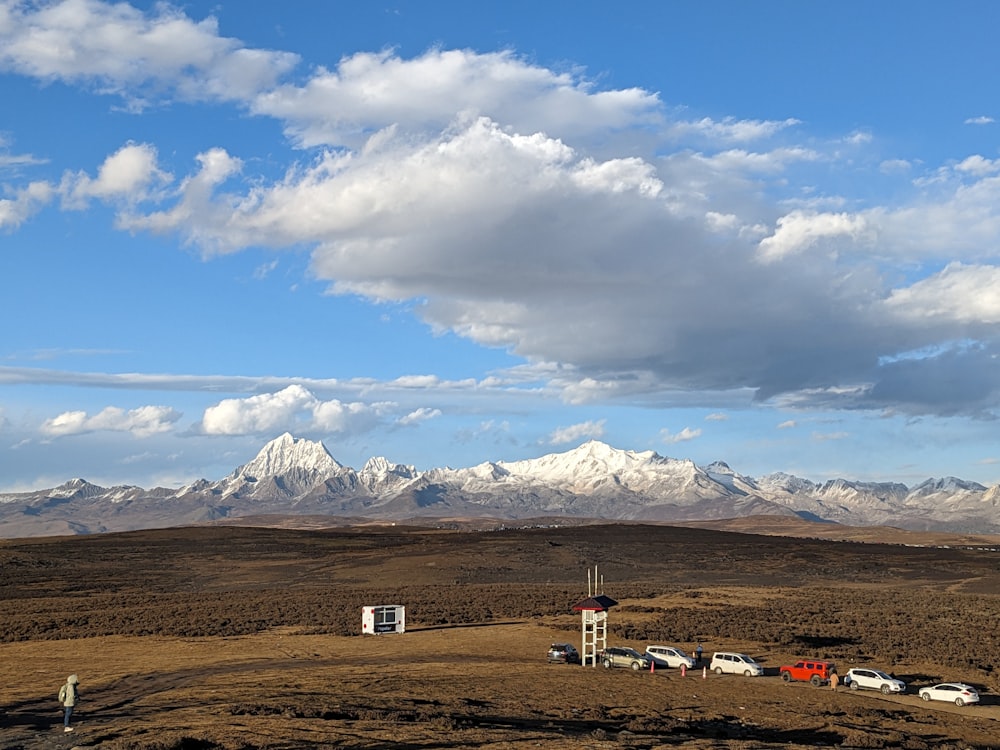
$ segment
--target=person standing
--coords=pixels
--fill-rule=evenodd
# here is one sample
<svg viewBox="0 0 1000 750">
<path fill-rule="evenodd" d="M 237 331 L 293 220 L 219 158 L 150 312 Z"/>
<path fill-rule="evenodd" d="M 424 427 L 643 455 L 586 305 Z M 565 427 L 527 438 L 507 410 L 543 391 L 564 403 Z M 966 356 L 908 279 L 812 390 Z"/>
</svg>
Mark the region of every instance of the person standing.
<svg viewBox="0 0 1000 750">
<path fill-rule="evenodd" d="M 839 683 L 839 674 L 835 671 L 831 673 L 830 680 L 830 685 L 832 690 L 837 691 Z"/>
<path fill-rule="evenodd" d="M 702 664 L 703 649 L 702 644 L 699 642 L 695 648 L 696 664 Z"/>
<path fill-rule="evenodd" d="M 59 690 L 58 697 L 64 708 L 64 732 L 69 732 L 74 731 L 70 725 L 71 717 L 74 708 L 79 697 L 78 688 L 79 680 L 77 674 L 73 674 L 68 677 L 66 682 Z"/>
</svg>

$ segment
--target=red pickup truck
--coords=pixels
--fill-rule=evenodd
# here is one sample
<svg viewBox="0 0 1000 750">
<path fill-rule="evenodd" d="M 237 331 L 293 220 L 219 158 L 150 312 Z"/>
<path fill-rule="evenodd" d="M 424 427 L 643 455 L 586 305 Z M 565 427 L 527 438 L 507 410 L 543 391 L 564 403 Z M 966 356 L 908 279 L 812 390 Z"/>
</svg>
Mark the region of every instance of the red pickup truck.
<svg viewBox="0 0 1000 750">
<path fill-rule="evenodd" d="M 780 666 L 779 671 L 783 681 L 789 682 L 794 680 L 810 682 L 817 687 L 830 682 L 832 675 L 837 672 L 834 662 L 823 661 L 801 660 L 790 666 Z"/>
</svg>

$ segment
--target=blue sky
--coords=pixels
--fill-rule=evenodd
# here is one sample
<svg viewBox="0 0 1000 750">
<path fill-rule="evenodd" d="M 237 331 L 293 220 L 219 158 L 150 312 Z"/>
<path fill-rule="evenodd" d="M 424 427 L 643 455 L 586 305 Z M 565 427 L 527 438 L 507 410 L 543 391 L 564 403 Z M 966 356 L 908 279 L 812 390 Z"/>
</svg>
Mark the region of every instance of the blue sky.
<svg viewBox="0 0 1000 750">
<path fill-rule="evenodd" d="M 373 455 L 426 468 L 528 458 L 572 448 L 589 439 L 703 463 L 724 459 L 739 473 L 906 482 L 951 475 L 992 485 L 1000 481 L 1000 152 L 996 3 L 607 2 L 133 2 L 0 2 L 0 492 L 50 487 L 76 476 L 104 485 L 177 486 L 197 478 L 219 479 L 283 431 L 324 442 L 338 461 L 359 468 Z"/>
</svg>

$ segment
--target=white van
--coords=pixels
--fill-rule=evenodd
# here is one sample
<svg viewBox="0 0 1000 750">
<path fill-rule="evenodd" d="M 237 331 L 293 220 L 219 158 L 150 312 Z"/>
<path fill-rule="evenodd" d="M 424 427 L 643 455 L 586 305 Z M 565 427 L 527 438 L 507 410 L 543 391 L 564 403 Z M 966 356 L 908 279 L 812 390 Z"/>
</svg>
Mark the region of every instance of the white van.
<svg viewBox="0 0 1000 750">
<path fill-rule="evenodd" d="M 739 674 L 749 677 L 763 675 L 764 669 L 748 655 L 734 652 L 717 652 L 713 654 L 709 669 L 720 675 L 724 673 Z"/>
</svg>

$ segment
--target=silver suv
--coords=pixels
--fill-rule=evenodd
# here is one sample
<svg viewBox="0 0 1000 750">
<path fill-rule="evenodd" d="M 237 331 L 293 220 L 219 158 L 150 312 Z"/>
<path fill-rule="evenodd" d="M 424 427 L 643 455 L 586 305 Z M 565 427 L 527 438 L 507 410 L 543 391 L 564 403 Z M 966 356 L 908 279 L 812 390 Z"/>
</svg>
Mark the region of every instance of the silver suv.
<svg viewBox="0 0 1000 750">
<path fill-rule="evenodd" d="M 650 668 L 651 660 L 649 656 L 641 653 L 632 648 L 624 647 L 611 647 L 605 649 L 600 657 L 604 668 L 621 667 L 631 668 L 635 672 L 643 669 L 647 670 Z"/>
<path fill-rule="evenodd" d="M 852 668 L 847 673 L 844 679 L 844 683 L 854 690 L 863 689 L 879 690 L 882 694 L 899 693 L 907 692 L 905 683 L 880 670 L 869 668 Z"/>
</svg>

